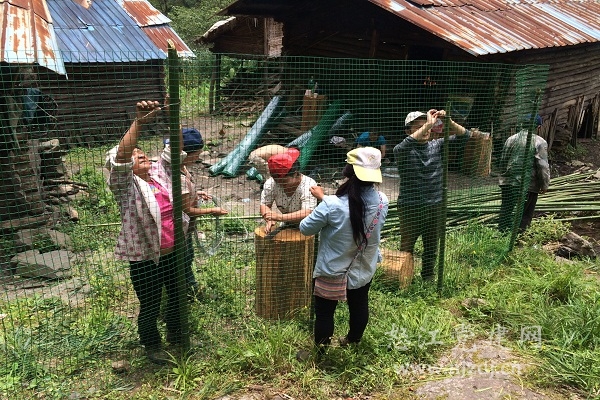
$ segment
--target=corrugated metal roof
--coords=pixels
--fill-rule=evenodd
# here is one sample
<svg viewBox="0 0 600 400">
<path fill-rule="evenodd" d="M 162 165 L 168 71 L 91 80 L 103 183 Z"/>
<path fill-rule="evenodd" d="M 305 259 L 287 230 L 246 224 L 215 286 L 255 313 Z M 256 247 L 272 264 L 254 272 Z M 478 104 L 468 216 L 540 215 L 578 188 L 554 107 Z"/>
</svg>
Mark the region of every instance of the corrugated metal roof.
<svg viewBox="0 0 600 400">
<path fill-rule="evenodd" d="M 565 46 L 600 41 L 600 0 L 367 0 L 372 3 L 476 56 L 510 52 L 521 50 Z M 286 0 L 237 0 L 221 11 L 219 15 L 254 16 L 283 16 L 297 14 L 302 6 L 302 2 Z"/>
<path fill-rule="evenodd" d="M 122 3 L 123 8 L 145 33 L 156 46 L 166 54 L 168 50 L 168 40 L 172 42 L 180 57 L 195 57 L 194 53 L 190 49 L 169 25 L 171 20 L 157 10 L 147 0 L 123 0 Z"/>
<path fill-rule="evenodd" d="M 161 25 L 168 24 L 172 21 L 161 13 L 146 0 L 122 0 L 122 6 L 125 10 L 136 22 L 140 27 L 144 27 L 154 25 Z"/>
<path fill-rule="evenodd" d="M 194 57 L 193 53 L 169 25 L 170 20 L 154 8 L 145 0 L 127 0 L 119 2 L 112 0 L 0 0 L 0 60 L 8 63 L 29 64 L 37 63 L 61 74 L 66 74 L 64 62 L 125 62 L 163 59 L 167 57 L 167 40 L 173 41 L 180 57 Z"/>
<path fill-rule="evenodd" d="M 94 0 L 88 8 L 81 7 L 70 0 L 48 0 L 48 5 L 51 13 L 54 17 L 54 26 L 65 62 L 136 62 L 160 59 L 166 59 L 166 51 L 157 46 L 146 33 L 121 5 L 113 0 Z M 165 34 L 173 30 L 167 25 Z"/>
<path fill-rule="evenodd" d="M 564 46 L 600 41 L 600 2 L 595 0 L 464 0 L 368 0 L 373 3 L 476 56 L 530 49 Z"/>
<path fill-rule="evenodd" d="M 62 58 L 52 25 L 52 20 L 44 0 L 0 0 L 0 61 L 8 63 L 23 64 L 38 64 L 60 74 L 66 74 Z"/>
<path fill-rule="evenodd" d="M 161 25 L 156 26 L 143 27 L 144 32 L 155 45 L 166 53 L 168 49 L 168 41 L 172 42 L 180 57 L 189 58 L 195 57 L 195 55 L 177 34 L 169 26 Z"/>
</svg>

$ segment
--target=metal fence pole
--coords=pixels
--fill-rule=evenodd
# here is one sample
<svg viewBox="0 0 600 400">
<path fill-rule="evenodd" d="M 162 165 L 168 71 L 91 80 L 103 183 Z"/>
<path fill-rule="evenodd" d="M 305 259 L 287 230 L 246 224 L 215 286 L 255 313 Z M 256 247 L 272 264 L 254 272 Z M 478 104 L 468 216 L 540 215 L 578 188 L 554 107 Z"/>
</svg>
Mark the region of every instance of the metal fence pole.
<svg viewBox="0 0 600 400">
<path fill-rule="evenodd" d="M 447 208 L 448 186 L 447 182 L 448 178 L 449 148 L 449 134 L 450 124 L 446 122 L 444 125 L 444 141 L 442 151 L 442 161 L 443 165 L 442 182 L 442 202 L 440 210 L 441 214 L 442 214 L 439 219 L 437 228 L 439 232 L 438 239 L 439 239 L 437 288 L 438 292 L 441 292 L 443 285 L 444 266 L 445 260 L 446 226 Z M 447 102 L 445 110 L 451 110 L 451 102 Z M 449 121 L 451 115 L 447 115 L 446 121 Z"/>
</svg>

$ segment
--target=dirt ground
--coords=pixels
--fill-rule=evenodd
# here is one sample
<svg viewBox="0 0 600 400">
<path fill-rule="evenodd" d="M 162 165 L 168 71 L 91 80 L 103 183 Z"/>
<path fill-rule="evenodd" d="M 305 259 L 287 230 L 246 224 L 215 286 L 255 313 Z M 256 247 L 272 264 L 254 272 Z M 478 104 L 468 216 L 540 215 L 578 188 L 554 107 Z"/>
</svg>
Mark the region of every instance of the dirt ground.
<svg viewBox="0 0 600 400">
<path fill-rule="evenodd" d="M 211 176 L 209 172 L 209 167 L 231 152 L 249 129 L 250 124 L 241 124 L 241 126 L 234 126 L 222 125 L 210 119 L 203 119 L 194 121 L 194 126 L 199 126 L 208 149 L 201 156 L 198 164 L 191 170 L 195 173 L 197 189 L 204 190 L 218 197 L 224 206 L 238 215 L 242 214 L 246 216 L 255 215 L 259 218 L 260 214 L 259 210 L 261 190 L 259 182 L 246 178 L 245 171 L 250 167 L 246 164 L 241 164 L 238 176 L 230 178 L 221 175 Z M 326 163 L 317 163 L 309 166 L 307 173 L 325 188 L 325 194 L 334 194 L 337 187 L 342 180 L 341 171 L 344 165 L 344 156 L 343 151 L 336 151 L 335 154 L 318 155 L 319 159 L 327 158 Z M 392 164 L 385 164 L 384 169 L 384 180 L 380 186 L 381 190 L 388 195 L 390 200 L 394 200 L 398 194 L 398 181 Z M 273 137 L 270 143 L 268 134 L 261 144 L 271 143 L 286 144 Z M 337 168 L 334 160 L 340 160 Z"/>
</svg>

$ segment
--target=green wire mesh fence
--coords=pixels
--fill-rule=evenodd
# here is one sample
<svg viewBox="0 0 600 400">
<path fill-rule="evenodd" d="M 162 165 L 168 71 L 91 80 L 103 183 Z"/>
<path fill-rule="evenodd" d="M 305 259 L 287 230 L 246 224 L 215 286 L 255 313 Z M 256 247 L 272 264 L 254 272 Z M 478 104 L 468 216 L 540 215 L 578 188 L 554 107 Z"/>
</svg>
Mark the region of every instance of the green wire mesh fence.
<svg viewBox="0 0 600 400">
<path fill-rule="evenodd" d="M 105 361 L 127 360 L 140 369 L 145 363 L 140 345 L 175 345 L 192 337 L 206 344 L 205 358 L 242 337 L 249 341 L 255 332 L 248 327 L 268 321 L 283 321 L 301 335 L 310 334 L 312 274 L 319 239 L 299 234 L 297 219 L 275 224 L 269 233 L 265 232 L 264 207 L 288 214 L 317 204 L 298 189 L 277 194 L 269 175 L 267 156 L 298 147 L 298 172 L 306 184 L 318 183 L 332 196 L 342 182 L 347 151 L 360 145 L 381 149 L 383 182 L 378 186 L 391 203 L 380 245 L 383 257 L 370 289 L 391 296 L 437 276 L 441 293 L 469 280 L 473 269 L 497 266 L 514 244 L 530 183 L 536 114 L 547 73 L 546 66 L 291 57 L 260 59 L 218 53 L 210 64 L 191 59 L 170 63 L 72 64 L 66 78 L 31 68 L 2 65 L 1 146 L 2 167 L 0 261 L 3 285 L 0 300 L 0 392 L 20 396 L 55 391 L 59 381 L 65 391 L 83 390 L 112 391 L 122 383 Z M 167 188 L 165 202 L 196 210 L 188 228 L 183 216 L 183 244 L 174 247 L 178 256 L 161 266 L 160 278 L 152 255 L 161 253 L 156 214 L 165 219 L 165 209 L 148 210 L 154 219 L 127 220 L 127 210 L 150 207 L 148 201 L 124 192 L 145 186 L 130 176 L 124 187 L 108 186 L 109 172 L 120 160 L 107 158 L 136 118 L 136 102 L 155 100 L 164 109 L 142 124 L 136 143 L 156 165 L 163 157 L 166 138 L 171 148 L 185 148 L 187 133 L 180 142 L 179 130 L 201 134 L 201 143 L 193 142 L 194 161 L 186 165 L 193 187 L 186 187 L 186 179 L 169 195 L 169 178 L 152 187 L 155 193 Z M 512 170 L 519 178 L 503 201 L 511 200 L 500 219 L 502 196 L 498 178 L 505 173 L 501 150 L 512 134 L 520 134 L 524 145 L 513 151 L 522 156 Z M 435 123 L 429 137 L 414 140 L 412 126 L 427 120 L 425 115 L 408 113 L 444 110 L 448 117 Z M 161 283 L 172 267 L 185 273 L 185 287 L 172 282 L 163 293 Z M 128 225 L 139 224 L 148 232 L 142 241 Z M 122 231 L 123 248 L 115 257 L 115 246 Z M 149 308 L 140 314 L 140 296 Z M 184 328 L 177 328 L 180 316 L 185 315 Z M 162 248 L 163 258 L 170 257 L 167 248 Z M 147 288 L 159 281 L 160 290 Z"/>
</svg>

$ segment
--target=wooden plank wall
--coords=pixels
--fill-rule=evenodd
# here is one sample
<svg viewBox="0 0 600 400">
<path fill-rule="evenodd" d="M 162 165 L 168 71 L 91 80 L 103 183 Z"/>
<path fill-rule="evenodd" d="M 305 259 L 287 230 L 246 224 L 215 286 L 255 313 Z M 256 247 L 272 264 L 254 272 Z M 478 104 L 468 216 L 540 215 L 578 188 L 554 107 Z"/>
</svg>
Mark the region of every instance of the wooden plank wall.
<svg viewBox="0 0 600 400">
<path fill-rule="evenodd" d="M 117 140 L 126 130 L 134 116 L 135 103 L 143 99 L 156 99 L 161 102 L 165 99 L 164 68 L 162 61 L 139 63 L 66 64 L 68 80 L 51 73 L 39 73 L 39 86 L 43 93 L 51 95 L 57 103 L 57 126 L 50 132 L 39 133 L 43 139 L 56 138 L 61 139 L 61 144 L 66 146 L 89 145 Z"/>
<path fill-rule="evenodd" d="M 542 99 L 540 114 L 544 119 L 549 121 L 556 109 L 556 125 L 557 129 L 564 128 L 568 125 L 569 107 L 578 105 L 579 98 L 583 96 L 583 103 L 578 107 L 581 111 L 575 118 L 578 124 L 582 123 L 583 112 L 593 101 L 594 97 L 600 94 L 600 42 L 580 45 L 560 47 L 527 52 L 518 56 L 519 64 L 548 64 L 550 68 L 545 92 Z M 552 137 L 555 132 L 547 132 L 547 137 Z"/>
<path fill-rule="evenodd" d="M 253 18 L 240 19 L 240 21 L 235 28 L 222 34 L 215 40 L 214 45 L 211 51 L 218 53 L 256 54 L 261 55 L 265 54 L 265 24 L 263 19 Z"/>
</svg>

